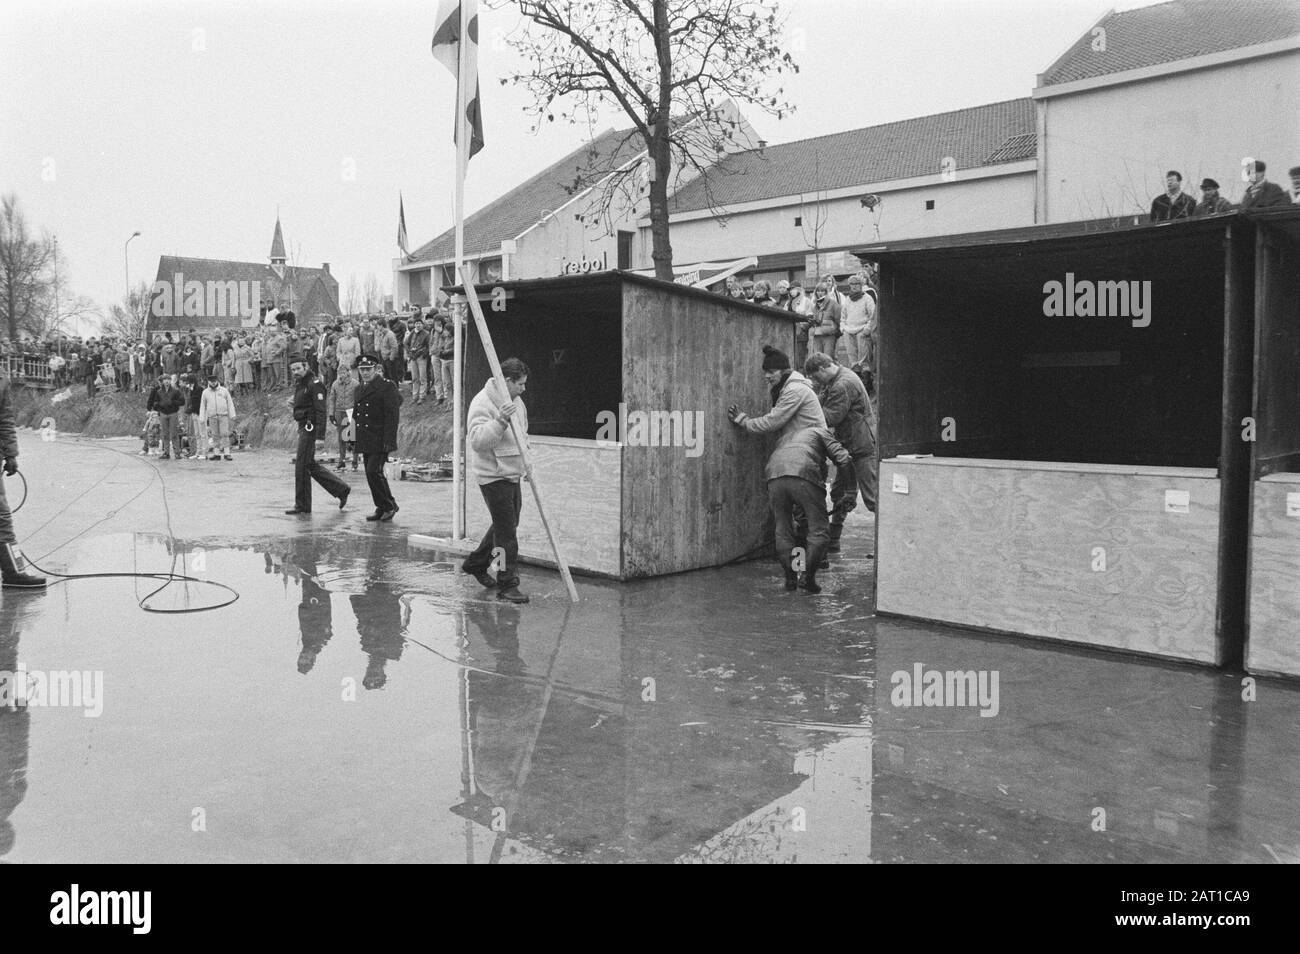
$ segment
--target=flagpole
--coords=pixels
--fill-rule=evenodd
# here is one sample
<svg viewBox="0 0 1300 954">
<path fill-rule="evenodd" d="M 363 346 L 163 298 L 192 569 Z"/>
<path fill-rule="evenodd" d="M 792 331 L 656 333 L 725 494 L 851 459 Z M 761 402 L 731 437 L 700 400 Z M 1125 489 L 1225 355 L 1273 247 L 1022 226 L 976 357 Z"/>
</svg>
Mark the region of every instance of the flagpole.
<svg viewBox="0 0 1300 954">
<path fill-rule="evenodd" d="M 468 88 L 466 47 L 468 42 L 467 2 L 462 0 L 458 5 L 460 24 L 457 58 L 458 63 L 456 105 L 456 166 L 454 202 L 456 278 L 460 279 L 464 266 L 464 181 L 467 169 L 470 134 L 467 122 L 467 104 Z M 454 315 L 453 330 L 453 499 L 452 538 L 458 540 L 466 537 L 465 517 L 466 513 L 464 406 L 464 356 L 466 308 L 462 308 Z"/>
</svg>

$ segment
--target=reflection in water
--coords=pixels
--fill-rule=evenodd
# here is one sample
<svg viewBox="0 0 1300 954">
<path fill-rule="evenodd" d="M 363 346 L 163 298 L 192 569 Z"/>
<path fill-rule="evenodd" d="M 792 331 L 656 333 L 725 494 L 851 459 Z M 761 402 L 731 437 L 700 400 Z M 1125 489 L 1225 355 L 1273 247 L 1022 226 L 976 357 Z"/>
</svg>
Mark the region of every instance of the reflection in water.
<svg viewBox="0 0 1300 954">
<path fill-rule="evenodd" d="M 386 666 L 388 662 L 400 660 L 405 644 L 402 604 L 399 597 L 384 583 L 372 583 L 363 594 L 355 594 L 350 597 L 351 606 L 356 617 L 361 649 L 369 656 L 362 686 L 368 690 L 382 688 L 387 682 Z"/>
<path fill-rule="evenodd" d="M 1165 665 L 870 616 L 853 590 L 830 573 L 826 594 L 814 601 L 771 592 L 769 567 L 749 565 L 624 585 L 585 580 L 579 606 L 543 596 L 524 608 L 483 598 L 473 583 L 413 558 L 401 539 L 315 532 L 242 550 L 209 551 L 217 575 L 249 595 L 228 612 L 194 618 L 221 638 L 184 640 L 172 654 L 140 653 L 143 641 L 170 638 L 175 621 L 137 614 L 123 586 L 124 615 L 138 631 L 105 626 L 95 583 L 65 587 L 66 623 L 53 601 L 0 597 L 0 668 L 14 668 L 20 629 L 30 665 L 51 641 L 31 633 L 71 634 L 62 651 L 183 692 L 117 696 L 103 723 L 44 717 L 32 735 L 27 711 L 0 711 L 0 861 L 60 858 L 71 828 L 82 852 L 107 858 L 190 860 L 198 856 L 149 821 L 176 809 L 179 787 L 238 758 L 272 792 L 329 789 L 312 818 L 275 814 L 252 844 L 226 828 L 211 836 L 230 859 L 557 861 L 1262 861 L 1297 858 L 1300 847 L 1294 792 L 1300 785 L 1295 729 L 1300 722 L 1300 693 L 1277 684 L 1248 705 L 1240 699 L 1240 676 Z M 1000 672 L 1001 704 L 996 718 L 973 709 L 892 705 L 892 674 L 920 663 L 931 670 Z M 259 691 L 242 729 L 215 730 L 207 692 L 248 677 L 247 656 L 260 649 L 269 663 L 252 674 Z M 334 679 L 353 680 L 363 667 L 371 694 L 340 719 Z M 125 544 L 108 537 L 84 546 L 75 569 L 97 569 Z M 359 641 L 321 655 L 347 605 L 355 615 Z M 252 813 L 266 802 L 236 786 L 228 789 L 226 811 Z M 85 765 L 76 756 L 110 726 L 118 742 Z M 248 727 L 272 720 L 284 731 L 249 745 Z M 152 782 L 157 752 L 179 753 L 157 787 Z M 342 764 L 365 785 L 326 786 Z M 166 550 L 142 536 L 142 561 Z M 1107 831 L 1089 826 L 1097 807 L 1106 808 Z M 319 744 L 287 750 L 288 740 L 310 735 Z M 267 638 L 291 634 L 296 615 L 300 645 Z M 29 762 L 42 785 L 24 786 Z"/>
<path fill-rule="evenodd" d="M 299 673 L 306 675 L 314 668 L 317 657 L 332 636 L 332 609 L 329 592 L 317 583 L 315 563 L 302 566 L 301 583 L 301 596 L 298 611 L 301 647 L 297 663 Z"/>
<path fill-rule="evenodd" d="M 0 706 L 0 859 L 8 854 L 15 844 L 16 836 L 12 816 L 27 791 L 27 773 L 30 739 L 30 709 L 26 706 Z M 18 670 L 18 649 L 21 632 L 44 605 L 43 594 L 6 592 L 0 600 L 0 673 L 7 677 Z"/>
</svg>

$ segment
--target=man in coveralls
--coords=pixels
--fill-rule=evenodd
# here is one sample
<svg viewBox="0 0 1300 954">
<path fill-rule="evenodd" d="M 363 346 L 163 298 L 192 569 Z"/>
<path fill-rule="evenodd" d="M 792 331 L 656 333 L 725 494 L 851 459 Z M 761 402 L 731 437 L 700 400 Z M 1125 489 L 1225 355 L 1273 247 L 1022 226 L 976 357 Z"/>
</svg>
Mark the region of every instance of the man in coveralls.
<svg viewBox="0 0 1300 954">
<path fill-rule="evenodd" d="M 311 479 L 315 479 L 324 489 L 338 500 L 340 510 L 346 505 L 351 486 L 314 459 L 317 442 L 324 442 L 327 431 L 326 389 L 310 370 L 305 360 L 298 358 L 289 366 L 296 383 L 295 391 L 291 403 L 293 415 L 299 426 L 299 436 L 295 461 L 295 506 L 285 512 L 291 515 L 311 513 Z"/>
</svg>

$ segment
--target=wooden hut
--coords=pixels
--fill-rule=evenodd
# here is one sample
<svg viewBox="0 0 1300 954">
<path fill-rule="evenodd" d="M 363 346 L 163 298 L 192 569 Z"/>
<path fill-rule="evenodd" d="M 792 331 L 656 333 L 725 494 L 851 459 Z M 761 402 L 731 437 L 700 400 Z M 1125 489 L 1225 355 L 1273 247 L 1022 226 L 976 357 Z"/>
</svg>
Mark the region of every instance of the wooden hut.
<svg viewBox="0 0 1300 954">
<path fill-rule="evenodd" d="M 1254 431 L 1251 443 L 1253 484 L 1251 502 L 1246 666 L 1250 671 L 1300 676 L 1300 506 L 1300 209 L 1252 215 L 1257 227 L 1255 257 L 1256 281 L 1253 398 L 1250 414 Z"/>
<path fill-rule="evenodd" d="M 613 272 L 513 281 L 478 289 L 498 356 L 521 358 L 530 369 L 525 396 L 535 471 L 566 559 L 574 570 L 624 580 L 720 565 L 762 553 L 772 540 L 763 467 L 770 443 L 741 435 L 728 421 L 725 410 L 732 402 L 755 411 L 771 405 L 761 370 L 762 346 L 768 343 L 792 352 L 795 323 L 787 313 L 627 272 Z M 549 564 L 551 550 L 527 492 L 519 534 L 521 559 Z M 466 332 L 465 406 L 491 376 L 485 354 L 472 323 Z M 475 545 L 490 522 L 472 477 L 466 495 L 466 541 Z"/>
<path fill-rule="evenodd" d="M 1253 215 L 1233 214 L 1162 224 L 1044 226 L 877 245 L 858 254 L 880 265 L 881 303 L 879 363 L 881 470 L 878 522 L 877 607 L 885 613 L 1214 664 L 1240 660 L 1243 641 L 1251 446 L 1243 437 L 1243 422 L 1251 413 L 1256 227 Z"/>
</svg>

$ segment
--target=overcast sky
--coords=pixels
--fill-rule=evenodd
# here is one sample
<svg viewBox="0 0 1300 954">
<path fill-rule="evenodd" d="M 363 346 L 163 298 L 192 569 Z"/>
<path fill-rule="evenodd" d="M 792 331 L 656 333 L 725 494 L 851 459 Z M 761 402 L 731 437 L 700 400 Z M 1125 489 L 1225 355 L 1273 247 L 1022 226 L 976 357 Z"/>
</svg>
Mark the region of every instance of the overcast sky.
<svg viewBox="0 0 1300 954">
<path fill-rule="evenodd" d="M 278 206 L 290 254 L 299 249 L 303 266 L 328 261 L 340 284 L 374 271 L 389 291 L 399 190 L 403 193 L 412 249 L 452 225 L 452 76 L 429 55 L 437 0 L 281 0 L 147 3 L 118 0 L 5 0 L 0 5 L 0 192 L 16 192 L 31 224 L 57 235 L 67 266 L 63 287 L 102 302 L 121 297 L 126 282 L 123 244 L 135 229 L 144 233 L 130 244 L 130 278 L 153 280 L 161 254 L 264 261 L 269 249 Z M 1037 75 L 1112 6 L 1124 9 L 1148 4 L 1110 0 L 783 0 L 800 74 L 784 83 L 797 112 L 783 121 L 750 114 L 760 134 L 775 143 L 1029 95 Z M 512 67 L 512 53 L 493 40 L 516 25 L 511 13 L 483 11 L 480 69 L 487 146 L 468 168 L 467 207 L 471 212 L 584 142 L 589 130 L 560 125 L 529 134 L 526 93 L 498 82 Z M 592 132 L 627 123 L 613 112 Z"/>
</svg>

